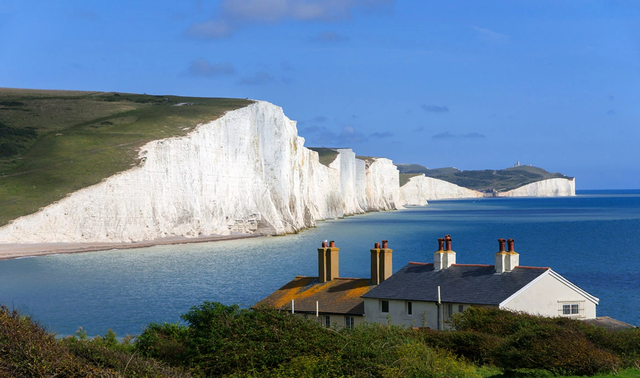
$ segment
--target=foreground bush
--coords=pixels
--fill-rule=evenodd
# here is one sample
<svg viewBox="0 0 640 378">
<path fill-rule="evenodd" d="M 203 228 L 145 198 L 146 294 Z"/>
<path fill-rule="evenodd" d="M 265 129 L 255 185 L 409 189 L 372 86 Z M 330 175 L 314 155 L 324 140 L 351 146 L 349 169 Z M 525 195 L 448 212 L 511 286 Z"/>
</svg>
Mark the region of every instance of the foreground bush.
<svg viewBox="0 0 640 378">
<path fill-rule="evenodd" d="M 93 367 L 86 364 L 81 360 L 75 359 L 72 353 L 57 341 L 53 335 L 47 333 L 44 328 L 33 322 L 27 317 L 22 316 L 15 310 L 10 310 L 4 306 L 0 306 L 0 377 L 42 377 L 55 376 L 66 377 L 99 376 L 106 377 L 115 376 L 116 372 L 106 369 Z"/>
<path fill-rule="evenodd" d="M 620 363 L 620 359 L 606 351 L 599 349 L 583 334 L 572 329 L 563 327 L 551 323 L 532 326 L 528 328 L 522 329 L 506 338 L 504 342 L 494 350 L 494 360 L 496 365 L 506 370 L 517 369 L 544 369 L 556 375 L 593 375 L 613 371 Z"/>
<path fill-rule="evenodd" d="M 104 337 L 91 340 L 72 338 L 58 341 L 54 335 L 47 333 L 44 328 L 13 310 L 0 305 L 0 377 L 187 377 L 187 374 L 152 360 L 146 359 L 136 354 L 132 347 L 118 342 L 113 332 Z"/>
<path fill-rule="evenodd" d="M 486 308 L 472 308 L 453 319 L 453 326 L 457 331 L 451 332 L 449 349 L 474 359 L 473 352 L 480 353 L 480 348 L 472 348 L 465 350 L 455 334 L 474 333 L 497 339 L 495 346 L 488 351 L 487 356 L 493 364 L 508 371 L 519 369 L 542 369 L 557 375 L 590 375 L 614 371 L 621 365 L 621 357 L 637 356 L 640 346 L 637 332 L 612 332 L 586 324 L 570 318 L 551 318 Z"/>
<path fill-rule="evenodd" d="M 226 375 L 236 377 L 248 376 L 259 377 L 384 377 L 406 376 L 427 377 L 478 377 L 473 366 L 446 352 L 427 347 L 420 339 L 420 335 L 413 330 L 400 327 L 376 324 L 365 324 L 353 330 L 346 329 L 339 331 L 323 328 L 317 322 L 268 308 L 241 310 L 236 306 L 225 306 L 218 303 L 204 302 L 181 317 L 188 323 L 187 327 L 175 324 L 151 324 L 136 341 L 136 348 L 143 354 L 154 357 L 177 366 L 184 366 L 197 376 L 213 376 Z"/>
</svg>

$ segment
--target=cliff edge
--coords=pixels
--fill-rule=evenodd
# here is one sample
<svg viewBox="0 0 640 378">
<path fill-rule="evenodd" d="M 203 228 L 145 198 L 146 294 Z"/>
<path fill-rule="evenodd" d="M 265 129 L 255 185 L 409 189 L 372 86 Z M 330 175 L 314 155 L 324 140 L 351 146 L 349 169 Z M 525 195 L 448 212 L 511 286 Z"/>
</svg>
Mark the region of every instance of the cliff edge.
<svg viewBox="0 0 640 378">
<path fill-rule="evenodd" d="M 120 242 L 150 240 L 172 236 L 226 235 L 234 233 L 286 234 L 313 226 L 319 220 L 372 211 L 398 209 L 398 169 L 387 159 L 377 159 L 369 166 L 348 149 L 340 149 L 336 160 L 328 167 L 321 164 L 317 153 L 303 146 L 305 140 L 298 136 L 295 122 L 288 119 L 281 108 L 266 102 L 256 102 L 248 106 L 227 113 L 219 119 L 199 126 L 186 136 L 157 140 L 145 144 L 139 152 L 140 166 L 112 176 L 97 184 L 73 193 L 33 214 L 18 218 L 0 229 L 0 243 L 84 242 Z"/>
</svg>

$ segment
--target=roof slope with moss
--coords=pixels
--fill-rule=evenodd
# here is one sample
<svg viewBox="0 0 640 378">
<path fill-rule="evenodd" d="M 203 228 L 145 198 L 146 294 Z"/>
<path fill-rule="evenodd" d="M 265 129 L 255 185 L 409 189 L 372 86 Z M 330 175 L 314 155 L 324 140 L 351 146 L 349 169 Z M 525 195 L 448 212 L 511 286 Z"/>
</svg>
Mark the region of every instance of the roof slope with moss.
<svg viewBox="0 0 640 378">
<path fill-rule="evenodd" d="M 279 309 L 290 309 L 293 299 L 295 312 L 316 313 L 316 300 L 318 303 L 320 313 L 327 313 L 357 315 L 364 315 L 364 301 L 361 297 L 373 288 L 370 279 L 354 278 L 336 278 L 326 283 L 319 283 L 317 277 L 311 277 L 297 276 L 297 277 L 258 303 L 256 306 L 264 305 Z"/>
</svg>

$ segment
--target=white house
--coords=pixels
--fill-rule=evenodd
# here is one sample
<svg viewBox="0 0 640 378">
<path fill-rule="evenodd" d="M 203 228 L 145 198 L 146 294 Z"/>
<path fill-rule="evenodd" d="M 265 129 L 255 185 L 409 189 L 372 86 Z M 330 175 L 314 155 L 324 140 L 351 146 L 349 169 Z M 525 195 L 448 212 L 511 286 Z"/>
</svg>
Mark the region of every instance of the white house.
<svg viewBox="0 0 640 378">
<path fill-rule="evenodd" d="M 421 326 L 436 329 L 447 329 L 452 315 L 473 306 L 498 308 L 551 317 L 561 316 L 582 319 L 596 319 L 596 309 L 599 299 L 588 293 L 547 267 L 528 267 L 519 265 L 519 255 L 513 250 L 514 239 L 508 239 L 509 250 L 505 250 L 505 239 L 499 239 L 499 250 L 495 255 L 495 265 L 480 265 L 456 264 L 456 254 L 451 248 L 451 239 L 448 234 L 444 239 L 439 239 L 439 250 L 434 253 L 434 263 L 418 263 L 412 262 L 363 295 L 365 320 L 369 322 L 388 322 L 410 326 Z"/>
</svg>

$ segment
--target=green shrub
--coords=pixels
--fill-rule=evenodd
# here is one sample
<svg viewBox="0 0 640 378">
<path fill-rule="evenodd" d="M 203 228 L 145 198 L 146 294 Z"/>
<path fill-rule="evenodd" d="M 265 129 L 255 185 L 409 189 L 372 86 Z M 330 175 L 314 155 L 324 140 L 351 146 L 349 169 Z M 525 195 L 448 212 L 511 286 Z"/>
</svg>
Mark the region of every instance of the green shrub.
<svg viewBox="0 0 640 378">
<path fill-rule="evenodd" d="M 622 361 L 623 366 L 636 368 L 640 367 L 640 329 L 636 328 L 614 331 L 610 331 L 604 328 L 585 324 L 581 326 L 587 338 L 599 348 L 606 350 L 618 356 Z"/>
<path fill-rule="evenodd" d="M 461 378 L 468 377 L 479 378 L 480 376 L 472 365 L 460 360 L 453 355 L 445 351 L 432 349 L 422 343 L 416 342 L 409 342 L 396 348 L 392 354 L 396 359 L 393 363 L 382 370 L 382 377 L 388 378 L 403 377 L 411 378 L 415 377 L 426 378 L 455 377 Z"/>
<path fill-rule="evenodd" d="M 156 377 L 160 378 L 165 377 L 189 377 L 188 373 L 184 372 L 179 369 L 170 367 L 165 364 L 156 361 L 152 359 L 146 358 L 133 352 L 127 352 L 132 349 L 126 345 L 122 345 L 116 341 L 115 345 L 109 335 L 104 337 L 98 337 L 91 340 L 84 340 L 73 338 L 69 338 L 62 341 L 62 344 L 67 347 L 76 359 L 83 362 L 86 365 L 113 372 L 113 376 L 124 377 Z"/>
<path fill-rule="evenodd" d="M 489 308 L 472 307 L 453 317 L 452 322 L 453 329 L 460 331 L 472 331 L 502 337 L 508 336 L 528 327 L 542 323 L 551 319 L 527 314 Z"/>
<path fill-rule="evenodd" d="M 164 324 L 150 323 L 136 339 L 135 344 L 135 349 L 144 355 L 167 363 L 173 366 L 184 366 L 187 359 L 187 348 L 189 329 L 185 326 L 175 323 L 162 323 Z"/>
<path fill-rule="evenodd" d="M 420 330 L 421 337 L 427 345 L 437 348 L 446 349 L 459 356 L 463 357 L 480 365 L 489 364 L 493 364 L 493 351 L 501 342 L 503 338 L 489 334 L 472 331 L 444 331 L 446 332 L 431 330 Z"/>
<path fill-rule="evenodd" d="M 241 310 L 236 306 L 226 306 L 219 303 L 206 302 L 193 308 L 181 317 L 188 323 L 189 329 L 187 342 L 186 363 L 195 373 L 211 376 L 247 371 L 273 369 L 294 358 L 302 356 L 318 356 L 334 351 L 336 342 L 339 337 L 337 333 L 323 328 L 316 323 L 300 317 L 268 308 Z"/>
<path fill-rule="evenodd" d="M 612 371 L 619 365 L 620 361 L 617 357 L 606 351 L 599 349 L 582 334 L 573 329 L 550 323 L 524 328 L 507 337 L 504 342 L 494 350 L 494 360 L 496 365 L 506 370 L 521 369 L 544 369 L 556 375 L 592 375 Z"/>
<path fill-rule="evenodd" d="M 70 350 L 56 340 L 54 335 L 47 333 L 44 328 L 36 323 L 32 322 L 30 318 L 22 316 L 15 310 L 10 310 L 4 306 L 0 306 L 0 377 L 51 377 L 55 376 L 64 377 L 99 376 L 115 376 L 115 372 L 108 369 L 92 366 L 75 357 Z"/>
<path fill-rule="evenodd" d="M 433 348 L 425 343 L 421 334 L 411 329 L 399 326 L 367 323 L 359 326 L 352 330 L 344 330 L 340 332 L 345 338 L 340 346 L 339 361 L 341 361 L 341 372 L 336 375 L 359 377 L 391 377 L 396 376 L 435 377 L 474 377 L 478 376 L 473 366 L 468 363 L 458 359 L 451 353 Z"/>
</svg>

